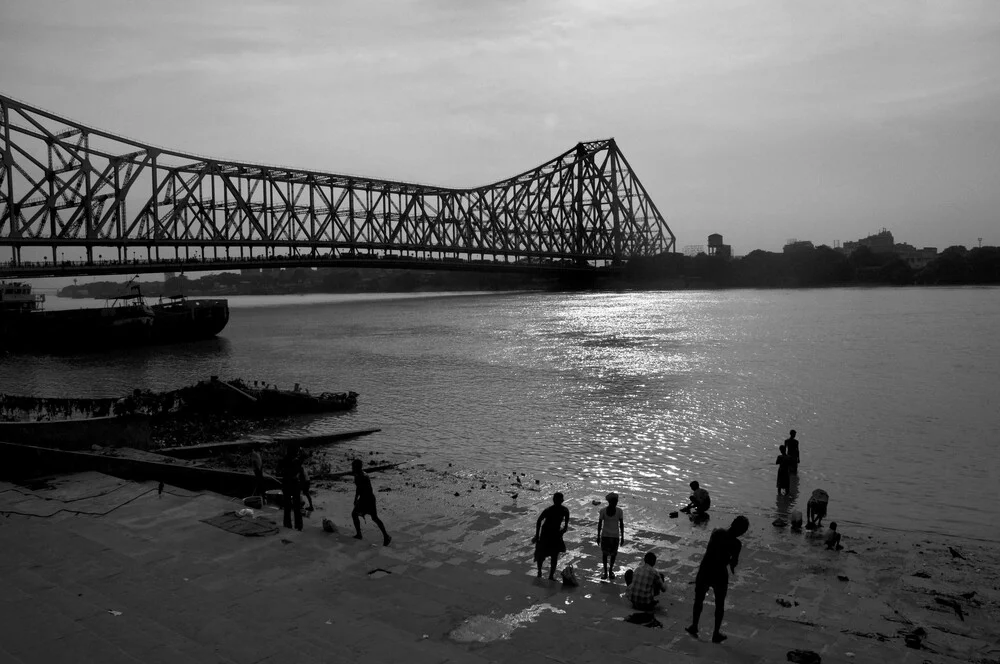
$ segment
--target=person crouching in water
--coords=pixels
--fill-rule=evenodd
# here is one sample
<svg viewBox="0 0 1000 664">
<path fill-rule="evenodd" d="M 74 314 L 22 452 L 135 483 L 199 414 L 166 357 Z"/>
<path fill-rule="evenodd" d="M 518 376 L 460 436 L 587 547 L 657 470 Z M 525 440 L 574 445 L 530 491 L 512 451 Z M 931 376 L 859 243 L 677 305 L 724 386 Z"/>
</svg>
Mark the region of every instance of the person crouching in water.
<svg viewBox="0 0 1000 664">
<path fill-rule="evenodd" d="M 388 546 L 391 540 L 382 521 L 378 517 L 375 495 L 369 478 L 363 470 L 363 465 L 361 459 L 354 459 L 352 463 L 352 471 L 356 487 L 356 491 L 352 513 L 352 519 L 356 532 L 354 539 L 362 539 L 359 517 L 369 515 L 380 530 L 383 536 L 383 545 Z"/>
<path fill-rule="evenodd" d="M 707 513 L 711 504 L 710 496 L 707 490 L 703 489 L 697 481 L 691 481 L 690 486 L 692 493 L 689 498 L 689 504 L 685 507 L 681 509 L 682 512 L 689 513 L 694 509 L 693 519 L 707 519 Z"/>
<path fill-rule="evenodd" d="M 647 552 L 644 557 L 643 564 L 626 574 L 626 581 L 628 585 L 626 596 L 630 601 L 635 609 L 641 611 L 653 611 L 658 601 L 655 596 L 665 590 L 665 579 L 663 574 L 654 569 L 658 557 L 652 552 Z"/>
<path fill-rule="evenodd" d="M 547 558 L 551 559 L 549 579 L 553 581 L 559 554 L 566 551 L 566 546 L 562 537 L 568 529 L 569 519 L 569 511 L 563 504 L 564 498 L 562 492 L 558 492 L 553 495 L 553 504 L 541 512 L 536 523 L 536 532 L 531 542 L 536 545 L 534 557 L 537 567 L 537 577 L 541 579 L 543 562 Z"/>
<path fill-rule="evenodd" d="M 698 632 L 698 625 L 703 606 L 703 602 L 709 588 L 714 589 L 715 603 L 715 624 L 712 641 L 719 644 L 727 637 L 720 632 L 724 614 L 724 604 L 728 589 L 729 572 L 734 573 L 742 547 L 739 537 L 746 533 L 749 527 L 749 521 L 744 515 L 737 516 L 728 529 L 717 528 L 712 533 L 695 579 L 695 599 L 692 624 L 685 630 L 697 638 Z"/>
<path fill-rule="evenodd" d="M 597 537 L 602 551 L 603 563 L 602 579 L 615 578 L 614 566 L 619 546 L 624 544 L 624 518 L 622 510 L 617 507 L 619 498 L 617 494 L 613 492 L 606 495 L 608 506 L 600 509 L 597 527 Z"/>
</svg>

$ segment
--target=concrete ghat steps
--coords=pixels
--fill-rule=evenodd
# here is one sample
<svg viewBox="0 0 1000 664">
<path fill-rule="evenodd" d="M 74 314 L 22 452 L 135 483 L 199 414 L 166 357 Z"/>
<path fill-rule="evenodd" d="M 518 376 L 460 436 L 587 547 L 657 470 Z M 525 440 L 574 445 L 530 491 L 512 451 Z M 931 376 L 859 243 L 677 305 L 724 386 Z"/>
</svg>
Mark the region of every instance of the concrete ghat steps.
<svg viewBox="0 0 1000 664">
<path fill-rule="evenodd" d="M 72 632 L 84 631 L 114 645 L 140 662 L 163 662 L 190 661 L 195 662 L 226 661 L 203 651 L 200 645 L 158 623 L 155 619 L 156 611 L 142 611 L 135 607 L 125 605 L 120 598 L 104 592 L 114 587 L 114 583 L 86 583 L 88 565 L 78 566 L 80 562 L 87 562 L 85 556 L 64 556 L 61 561 L 54 562 L 30 540 L 8 543 L 4 557 L 8 561 L 14 554 L 19 570 L 7 579 L 16 584 L 31 604 L 42 608 L 43 615 L 50 617 L 47 628 L 58 633 L 57 624 Z M 65 648 L 83 661 L 107 661 L 93 658 L 87 648 L 76 650 Z M 23 614 L 15 614 L 21 629 L 35 622 Z M 48 658 L 36 654 L 24 662 L 48 662 Z M 110 610 L 121 611 L 121 616 L 111 615 Z"/>
<path fill-rule="evenodd" d="M 225 577 L 225 604 L 215 609 L 216 617 L 203 624 L 187 619 L 182 606 L 192 601 L 204 605 L 206 593 L 196 579 L 185 582 L 168 569 L 166 578 L 156 564 L 146 566 L 121 553 L 120 547 L 138 546 L 142 551 L 148 545 L 127 534 L 106 528 L 95 531 L 93 524 L 87 524 L 88 538 L 70 530 L 66 548 L 75 552 L 71 558 L 41 547 L 42 542 L 28 536 L 17 545 L 20 569 L 44 570 L 45 578 L 28 571 L 21 578 L 21 592 L 33 602 L 41 601 L 51 614 L 58 605 L 76 616 L 61 617 L 79 623 L 59 625 L 61 633 L 76 628 L 90 651 L 103 652 L 99 644 L 106 643 L 132 653 L 141 661 L 210 661 L 235 662 L 288 661 L 289 657 L 304 664 L 351 652 L 379 650 L 382 661 L 426 661 L 433 652 L 432 660 L 444 661 L 451 650 L 433 642 L 415 643 L 414 635 L 371 620 L 359 621 L 346 628 L 342 620 L 334 620 L 328 631 L 317 625 L 319 617 L 329 612 L 329 599 L 320 601 L 306 594 L 300 602 L 281 601 L 288 591 L 279 584 L 272 589 L 250 590 L 246 601 L 232 603 L 233 595 L 247 593 L 240 578 Z M 288 624 L 287 638 L 272 639 L 262 645 L 256 637 L 255 627 L 265 628 L 273 635 L 276 625 Z M 139 649 L 151 642 L 165 644 L 154 653 Z M 247 541 L 220 531 L 230 545 Z M 131 661 L 104 654 L 99 661 Z M 139 642 L 129 642 L 127 634 L 143 634 Z M 299 619 L 308 617 L 308 628 L 298 628 Z M 101 557 L 99 566 L 90 564 L 97 555 Z M 110 615 L 110 609 L 123 612 L 121 616 Z M 381 641 L 391 642 L 391 647 L 382 648 Z"/>
<path fill-rule="evenodd" d="M 224 616 L 226 606 L 216 608 L 217 617 L 204 621 L 185 611 L 185 606 L 195 601 L 202 606 L 213 597 L 195 584 L 188 584 L 178 577 L 162 578 L 154 570 L 115 549 L 69 531 L 68 548 L 75 553 L 71 558 L 45 550 L 29 537 L 18 545 L 22 571 L 34 562 L 37 570 L 44 570 L 45 580 L 39 577 L 22 582 L 22 591 L 33 596 L 31 601 L 42 600 L 54 614 L 59 613 L 54 607 L 80 606 L 80 611 L 90 616 L 81 627 L 133 654 L 138 649 L 148 649 L 150 643 L 162 644 L 155 653 L 144 650 L 138 654 L 139 661 L 257 662 L 281 653 L 294 653 L 293 659 L 308 664 L 317 661 L 306 653 L 297 651 L 291 644 L 261 643 L 256 632 Z M 50 584 L 48 602 L 37 593 L 46 582 Z M 101 532 L 103 541 L 116 538 L 109 532 Z M 137 641 L 129 641 L 129 634 L 142 635 Z M 122 616 L 111 616 L 109 609 L 121 611 Z M 77 626 L 62 624 L 64 630 Z M 47 658 L 28 661 L 51 661 Z M 113 661 L 106 658 L 93 661 Z"/>
</svg>

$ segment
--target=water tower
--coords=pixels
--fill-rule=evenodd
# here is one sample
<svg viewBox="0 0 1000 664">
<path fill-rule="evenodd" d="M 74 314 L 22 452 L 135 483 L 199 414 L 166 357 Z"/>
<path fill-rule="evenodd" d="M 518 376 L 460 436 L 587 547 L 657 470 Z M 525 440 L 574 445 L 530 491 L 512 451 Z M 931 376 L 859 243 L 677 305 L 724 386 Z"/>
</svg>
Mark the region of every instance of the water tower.
<svg viewBox="0 0 1000 664">
<path fill-rule="evenodd" d="M 713 233 L 708 236 L 708 256 L 719 256 L 726 259 L 731 258 L 732 253 L 730 245 L 724 244 L 722 234 Z"/>
</svg>

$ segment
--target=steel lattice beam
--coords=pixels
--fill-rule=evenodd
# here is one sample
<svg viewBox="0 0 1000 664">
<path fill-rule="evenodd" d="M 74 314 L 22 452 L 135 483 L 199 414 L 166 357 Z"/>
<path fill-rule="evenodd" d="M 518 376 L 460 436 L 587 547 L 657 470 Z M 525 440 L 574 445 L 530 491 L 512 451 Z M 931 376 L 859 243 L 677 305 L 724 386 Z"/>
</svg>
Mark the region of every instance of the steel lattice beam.
<svg viewBox="0 0 1000 664">
<path fill-rule="evenodd" d="M 0 95 L 0 246 L 11 246 L 16 264 L 22 247 L 51 247 L 54 263 L 56 247 L 84 247 L 90 262 L 96 247 L 118 248 L 119 259 L 128 248 L 145 247 L 151 261 L 163 249 L 219 249 L 295 255 L 335 252 L 437 258 L 490 258 L 504 262 L 571 261 L 576 264 L 606 265 L 675 250 L 675 237 L 613 139 L 582 143 L 546 163 L 514 177 L 473 189 L 458 189 L 211 159 L 162 149 L 85 126 Z"/>
</svg>

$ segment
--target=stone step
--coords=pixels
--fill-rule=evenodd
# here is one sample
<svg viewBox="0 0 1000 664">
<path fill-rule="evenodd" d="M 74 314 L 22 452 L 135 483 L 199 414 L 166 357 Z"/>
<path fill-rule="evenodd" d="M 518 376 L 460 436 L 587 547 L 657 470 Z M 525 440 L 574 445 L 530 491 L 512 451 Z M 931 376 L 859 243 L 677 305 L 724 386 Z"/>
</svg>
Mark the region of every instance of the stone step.
<svg viewBox="0 0 1000 664">
<path fill-rule="evenodd" d="M 105 607 L 96 612 L 90 606 L 95 622 L 88 622 L 88 627 L 99 632 L 106 639 L 117 642 L 115 631 L 105 631 L 109 624 L 105 618 L 108 610 L 120 611 L 122 616 L 113 616 L 115 625 L 129 633 L 137 632 L 144 635 L 139 641 L 127 644 L 129 652 L 150 641 L 165 643 L 182 654 L 182 658 L 201 661 L 207 656 L 215 662 L 256 662 L 276 655 L 293 653 L 293 659 L 308 664 L 315 661 L 307 652 L 298 652 L 293 643 L 258 643 L 257 633 L 246 618 L 253 615 L 251 602 L 233 602 L 235 596 L 250 597 L 257 591 L 239 578 L 220 577 L 217 581 L 221 593 L 212 592 L 196 582 L 185 582 L 181 577 L 165 579 L 155 571 L 102 543 L 114 539 L 99 531 L 97 538 L 89 538 L 71 531 L 66 534 L 67 548 L 74 551 L 73 558 L 58 560 L 51 551 L 40 553 L 35 561 L 45 564 L 46 578 L 62 590 L 64 595 L 59 601 L 64 604 L 73 604 L 65 593 L 80 595 Z M 195 604 L 202 608 L 211 601 L 219 602 L 215 617 L 207 621 L 184 609 Z M 28 538 L 18 545 L 23 556 L 32 543 Z M 24 581 L 29 590 L 33 589 L 31 583 Z M 170 661 L 170 657 L 161 656 L 162 661 Z M 150 653 L 141 653 L 148 660 Z"/>
<path fill-rule="evenodd" d="M 5 649 L 0 644 L 0 664 L 26 664 L 24 660 L 16 657 Z"/>
<path fill-rule="evenodd" d="M 7 546 L 5 553 L 7 561 L 16 555 L 22 564 L 18 569 L 5 573 L 7 583 L 16 587 L 25 597 L 24 601 L 30 606 L 42 607 L 48 630 L 56 631 L 55 624 L 60 626 L 59 632 L 88 632 L 141 661 L 159 661 L 165 662 L 186 660 L 198 655 L 198 644 L 190 642 L 187 648 L 176 649 L 165 643 L 157 648 L 157 658 L 151 660 L 144 652 L 150 648 L 153 635 L 159 633 L 169 642 L 184 642 L 180 635 L 164 634 L 162 629 L 136 612 L 125 613 L 121 608 L 116 608 L 117 602 L 96 589 L 72 581 L 72 576 L 64 578 L 62 570 L 51 567 L 32 567 L 22 551 L 15 551 L 15 547 Z M 33 623 L 25 627 L 21 623 L 34 620 L 30 612 L 15 612 L 13 607 L 7 607 L 21 626 L 12 642 L 24 642 L 25 628 L 31 633 Z M 112 610 L 122 611 L 122 616 L 113 616 Z M 214 660 L 196 659 L 193 661 L 210 661 Z"/>
</svg>

